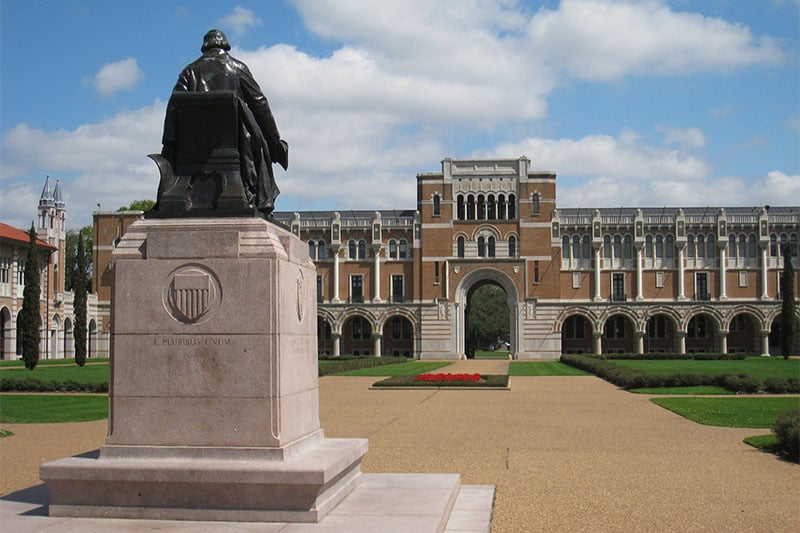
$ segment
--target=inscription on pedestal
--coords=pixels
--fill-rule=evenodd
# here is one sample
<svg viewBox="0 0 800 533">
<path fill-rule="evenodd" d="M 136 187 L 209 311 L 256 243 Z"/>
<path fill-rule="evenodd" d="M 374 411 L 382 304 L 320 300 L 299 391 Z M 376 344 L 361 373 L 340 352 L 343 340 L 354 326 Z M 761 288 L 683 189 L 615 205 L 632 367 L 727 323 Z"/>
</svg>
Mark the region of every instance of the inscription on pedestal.
<svg viewBox="0 0 800 533">
<path fill-rule="evenodd" d="M 189 347 L 196 346 L 230 346 L 234 343 L 231 337 L 196 337 L 174 336 L 168 337 L 158 337 L 153 339 L 153 346 L 174 346 L 178 347 L 183 346 Z"/>
</svg>

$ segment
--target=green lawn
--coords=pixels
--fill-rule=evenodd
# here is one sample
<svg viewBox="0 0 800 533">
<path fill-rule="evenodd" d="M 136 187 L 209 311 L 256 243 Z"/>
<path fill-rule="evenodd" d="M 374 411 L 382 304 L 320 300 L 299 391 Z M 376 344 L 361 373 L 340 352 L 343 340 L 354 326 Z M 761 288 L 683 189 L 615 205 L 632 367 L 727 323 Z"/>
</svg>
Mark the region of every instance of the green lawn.
<svg viewBox="0 0 800 533">
<path fill-rule="evenodd" d="M 75 365 L 75 362 L 73 358 L 67 359 L 40 359 L 36 368 L 39 368 L 43 366 L 64 365 Z M 0 363 L 0 370 L 8 368 L 20 368 L 25 369 L 24 362 L 23 360 L 2 360 Z M 109 362 L 109 358 L 88 358 L 85 364 L 105 363 Z"/>
<path fill-rule="evenodd" d="M 583 376 L 591 374 L 582 370 L 578 369 L 557 361 L 536 361 L 530 362 L 514 361 L 509 363 L 509 376 Z"/>
<path fill-rule="evenodd" d="M 476 350 L 474 355 L 476 359 L 508 359 L 509 351 L 488 351 Z"/>
<path fill-rule="evenodd" d="M 336 375 L 341 376 L 362 376 L 377 377 L 400 376 L 412 376 L 433 371 L 446 366 L 453 364 L 453 361 L 439 362 L 431 362 L 409 361 L 410 362 L 361 369 L 344 372 Z"/>
<path fill-rule="evenodd" d="M 79 367 L 73 363 L 69 364 L 60 363 L 39 365 L 32 370 L 28 370 L 20 365 L 0 367 L 0 379 L 19 380 L 34 379 L 42 382 L 61 381 L 74 381 L 84 383 L 98 383 L 109 382 L 109 366 L 106 359 L 104 363 L 96 364 L 88 364 L 83 367 Z"/>
<path fill-rule="evenodd" d="M 650 400 L 654 403 L 700 424 L 713 426 L 751 428 L 771 428 L 780 414 L 788 410 L 800 407 L 800 397 L 779 397 L 759 398 L 749 397 L 743 398 L 736 397 L 732 398 L 655 398 Z"/>
<path fill-rule="evenodd" d="M 0 423 L 45 423 L 76 422 L 100 420 L 108 417 L 108 397 L 104 395 L 76 395 L 68 394 L 52 395 L 0 394 Z"/>
<path fill-rule="evenodd" d="M 771 377 L 779 377 L 783 378 L 800 377 L 800 359 L 784 359 L 780 357 L 749 357 L 743 360 L 713 360 L 709 361 L 697 360 L 613 360 L 612 362 L 619 365 L 642 370 L 652 374 L 664 374 L 691 373 L 711 375 L 732 374 L 746 374 L 761 380 Z"/>
<path fill-rule="evenodd" d="M 643 394 L 664 395 L 728 395 L 735 394 L 724 388 L 716 386 L 694 386 L 692 387 L 673 387 L 651 388 L 632 389 L 628 392 Z"/>
</svg>

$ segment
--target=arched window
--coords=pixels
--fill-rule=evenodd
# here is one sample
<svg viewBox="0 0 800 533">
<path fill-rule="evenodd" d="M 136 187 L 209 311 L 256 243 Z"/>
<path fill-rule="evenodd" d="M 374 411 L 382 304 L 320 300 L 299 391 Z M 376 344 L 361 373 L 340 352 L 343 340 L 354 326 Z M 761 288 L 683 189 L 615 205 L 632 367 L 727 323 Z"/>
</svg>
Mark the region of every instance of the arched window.
<svg viewBox="0 0 800 533">
<path fill-rule="evenodd" d="M 655 243 L 655 257 L 658 259 L 663 259 L 664 255 L 663 236 L 659 234 L 656 236 Z"/>
<path fill-rule="evenodd" d="M 792 233 L 789 237 L 789 246 L 793 257 L 798 257 L 798 236 L 796 233 Z"/>
<path fill-rule="evenodd" d="M 358 259 L 365 259 L 366 257 L 366 241 L 362 239 L 358 243 Z"/>
<path fill-rule="evenodd" d="M 436 216 L 440 216 L 440 196 L 437 194 L 433 196 L 433 215 Z"/>
<path fill-rule="evenodd" d="M 515 209 L 516 203 L 515 195 L 509 193 L 507 204 L 508 220 L 512 220 L 516 218 L 516 213 Z"/>
<path fill-rule="evenodd" d="M 478 256 L 481 257 L 485 257 L 485 238 L 482 236 L 480 236 L 477 241 L 478 245 Z"/>
<path fill-rule="evenodd" d="M 582 241 L 582 258 L 585 262 L 591 258 L 591 248 L 590 239 L 589 235 L 584 235 Z"/>
<path fill-rule="evenodd" d="M 357 259 L 357 252 L 356 245 L 355 241 L 351 239 L 348 243 L 348 258 L 351 259 Z"/>
<path fill-rule="evenodd" d="M 516 252 L 516 237 L 511 235 L 508 239 L 508 256 L 511 257 L 516 257 L 517 253 Z"/>
<path fill-rule="evenodd" d="M 498 211 L 498 219 L 502 220 L 506 218 L 507 214 L 506 209 L 507 209 L 505 197 L 502 193 L 498 197 L 498 203 L 497 207 Z"/>
<path fill-rule="evenodd" d="M 622 257 L 622 240 L 620 235 L 616 235 L 615 237 L 614 235 L 614 258 L 617 259 L 621 259 Z"/>
<path fill-rule="evenodd" d="M 457 200 L 457 220 L 466 220 L 465 211 L 465 206 L 464 199 L 463 195 L 458 195 Z"/>
<path fill-rule="evenodd" d="M 569 236 L 563 236 L 562 239 L 562 259 L 569 259 L 570 257 L 570 241 Z"/>
<path fill-rule="evenodd" d="M 495 238 L 494 236 L 489 236 L 488 239 L 488 256 L 491 257 L 495 257 L 495 247 L 496 243 Z"/>
<path fill-rule="evenodd" d="M 707 238 L 706 245 L 707 250 L 706 255 L 708 259 L 714 259 L 716 256 L 715 238 L 713 234 L 709 234 Z"/>
<path fill-rule="evenodd" d="M 477 220 L 486 220 L 486 204 L 484 196 L 485 195 L 479 194 L 477 198 Z"/>
<path fill-rule="evenodd" d="M 778 256 L 777 235 L 775 234 L 771 234 L 770 237 L 770 256 L 772 257 L 776 257 Z"/>
<path fill-rule="evenodd" d="M 609 260 L 612 258 L 612 254 L 611 237 L 608 235 L 604 235 L 603 246 L 604 258 Z"/>
<path fill-rule="evenodd" d="M 705 258 L 706 254 L 705 237 L 702 233 L 696 236 L 696 240 L 697 258 Z"/>
<path fill-rule="evenodd" d="M 540 197 L 538 193 L 534 193 L 532 199 L 532 215 L 535 216 L 539 216 L 540 214 Z"/>
<path fill-rule="evenodd" d="M 647 235 L 645 238 L 645 257 L 649 259 L 653 259 L 653 239 L 651 235 Z"/>
<path fill-rule="evenodd" d="M 317 258 L 318 260 L 322 260 L 327 259 L 326 245 L 325 241 L 321 240 L 320 239 L 317 243 Z"/>
<path fill-rule="evenodd" d="M 397 254 L 397 243 L 394 239 L 390 239 L 388 244 L 389 248 L 389 257 L 392 259 L 397 259 L 398 255 Z"/>
<path fill-rule="evenodd" d="M 308 243 L 309 257 L 313 260 L 317 259 L 316 258 L 316 245 L 315 241 L 309 239 Z"/>
<path fill-rule="evenodd" d="M 736 236 L 733 234 L 729 234 L 728 241 L 728 252 L 731 259 L 737 258 Z"/>
<path fill-rule="evenodd" d="M 750 234 L 748 240 L 748 257 L 751 259 L 756 259 L 757 255 L 756 234 Z"/>
<path fill-rule="evenodd" d="M 632 260 L 632 238 L 629 234 L 624 236 L 624 242 L 623 249 L 624 255 L 624 259 L 628 260 Z"/>
<path fill-rule="evenodd" d="M 580 236 L 574 235 L 572 242 L 572 259 L 581 259 L 581 245 Z"/>
<path fill-rule="evenodd" d="M 665 256 L 668 260 L 672 260 L 674 257 L 675 248 L 674 247 L 674 238 L 672 234 L 668 234 L 665 239 Z"/>
<path fill-rule="evenodd" d="M 747 236 L 744 234 L 740 234 L 738 241 L 738 257 L 743 258 L 747 257 Z"/>
<path fill-rule="evenodd" d="M 402 259 L 406 259 L 407 257 L 407 242 L 404 238 L 399 241 L 399 258 Z"/>
<path fill-rule="evenodd" d="M 467 196 L 467 220 L 475 220 L 475 197 L 471 194 Z"/>
<path fill-rule="evenodd" d="M 696 249 L 695 248 L 695 243 L 694 234 L 688 234 L 687 237 L 687 257 L 692 258 L 694 258 Z"/>
<path fill-rule="evenodd" d="M 465 257 L 465 240 L 463 236 L 459 236 L 457 240 L 457 255 L 460 259 Z"/>
<path fill-rule="evenodd" d="M 488 197 L 487 215 L 487 219 L 492 220 L 496 220 L 496 204 L 494 195 L 490 194 Z"/>
</svg>

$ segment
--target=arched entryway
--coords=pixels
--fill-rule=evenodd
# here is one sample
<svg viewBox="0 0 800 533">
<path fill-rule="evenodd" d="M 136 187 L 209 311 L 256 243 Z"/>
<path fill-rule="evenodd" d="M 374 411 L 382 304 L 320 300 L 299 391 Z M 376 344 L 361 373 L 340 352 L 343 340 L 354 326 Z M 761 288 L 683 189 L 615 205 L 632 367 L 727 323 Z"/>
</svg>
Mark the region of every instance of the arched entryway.
<svg viewBox="0 0 800 533">
<path fill-rule="evenodd" d="M 93 357 L 97 357 L 97 325 L 95 320 L 90 320 L 88 325 L 87 354 L 87 358 Z"/>
<path fill-rule="evenodd" d="M 746 312 L 742 312 L 737 314 L 733 317 L 728 325 L 727 344 L 727 349 L 728 353 L 746 353 L 750 355 L 761 355 L 761 340 L 759 322 L 758 318 Z"/>
<path fill-rule="evenodd" d="M 466 275 L 459 283 L 455 290 L 454 315 L 452 322 L 455 350 L 459 357 L 465 358 L 468 352 L 467 337 L 467 312 L 470 299 L 475 290 L 485 285 L 495 285 L 503 291 L 506 297 L 506 304 L 509 310 L 508 331 L 509 355 L 513 358 L 517 358 L 521 352 L 522 337 L 519 321 L 519 295 L 515 284 L 505 273 L 493 268 L 481 268 Z"/>
<path fill-rule="evenodd" d="M 63 358 L 63 353 L 61 350 L 61 344 L 59 341 L 60 319 L 59 315 L 53 315 L 51 322 L 51 327 L 49 335 L 49 342 L 48 357 L 52 359 Z"/>
<path fill-rule="evenodd" d="M 712 315 L 705 313 L 700 313 L 690 318 L 687 325 L 686 336 L 686 353 L 711 353 L 719 350 L 716 343 L 716 339 L 719 328 L 717 322 Z"/>
<path fill-rule="evenodd" d="M 66 318 L 64 323 L 63 342 L 64 346 L 63 350 L 64 358 L 74 358 L 74 334 L 72 321 L 68 318 Z"/>
<path fill-rule="evenodd" d="M 644 353 L 675 353 L 679 352 L 679 347 L 677 344 L 677 325 L 673 317 L 664 313 L 657 313 L 647 319 L 644 341 Z"/>
<path fill-rule="evenodd" d="M 373 355 L 374 343 L 372 334 L 373 330 L 371 322 L 367 317 L 357 314 L 347 318 L 342 326 L 341 349 L 342 355 Z"/>
<path fill-rule="evenodd" d="M 395 315 L 388 318 L 384 324 L 383 328 L 382 343 L 382 355 L 406 357 L 413 357 L 414 351 L 414 328 L 413 324 L 407 317 L 400 315 Z"/>
<path fill-rule="evenodd" d="M 774 319 L 770 328 L 769 341 L 769 355 L 784 355 L 781 346 L 782 345 L 783 329 L 781 323 L 781 315 L 779 314 Z M 796 333 L 800 330 L 800 321 L 796 317 L 795 322 L 795 346 L 792 355 L 800 354 L 800 333 Z"/>
<path fill-rule="evenodd" d="M 567 317 L 561 325 L 561 354 L 592 354 L 593 350 L 592 339 L 593 339 L 591 322 L 585 317 L 579 314 L 574 314 Z"/>
<path fill-rule="evenodd" d="M 608 317 L 605 321 L 603 326 L 602 343 L 602 353 L 606 354 L 623 353 L 631 354 L 637 352 L 635 330 L 635 324 L 630 318 L 621 313 L 616 313 Z"/>
<path fill-rule="evenodd" d="M 334 355 L 334 342 L 332 332 L 332 326 L 330 321 L 325 316 L 318 316 L 317 319 L 318 355 Z"/>
<path fill-rule="evenodd" d="M 12 336 L 11 331 L 12 322 L 10 310 L 6 307 L 2 307 L 0 310 L 0 360 L 9 359 L 13 351 L 13 347 L 11 341 Z"/>
</svg>

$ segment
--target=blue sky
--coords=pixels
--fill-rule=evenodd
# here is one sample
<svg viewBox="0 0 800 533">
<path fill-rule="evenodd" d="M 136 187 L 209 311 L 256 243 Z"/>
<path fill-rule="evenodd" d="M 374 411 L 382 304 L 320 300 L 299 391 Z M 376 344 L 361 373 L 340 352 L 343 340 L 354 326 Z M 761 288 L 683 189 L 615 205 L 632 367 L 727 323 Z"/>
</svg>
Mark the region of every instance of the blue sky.
<svg viewBox="0 0 800 533">
<path fill-rule="evenodd" d="M 0 220 L 25 229 L 30 225 L 46 174 L 59 179 L 67 202 L 69 227 L 88 225 L 94 209 L 113 210 L 134 200 L 155 197 L 159 173 L 146 154 L 160 151 L 164 106 L 180 70 L 198 56 L 203 34 L 213 26 L 225 30 L 233 46 L 232 54 L 247 63 L 269 99 L 281 133 L 290 145 L 290 171 L 275 168 L 280 191 L 277 210 L 415 208 L 417 172 L 439 171 L 442 158 L 529 156 L 535 169 L 556 171 L 560 207 L 800 205 L 800 2 L 796 0 L 571 0 L 553 1 L 475 0 L 344 0 L 111 2 L 88 0 L 3 0 L 0 4 Z"/>
</svg>

